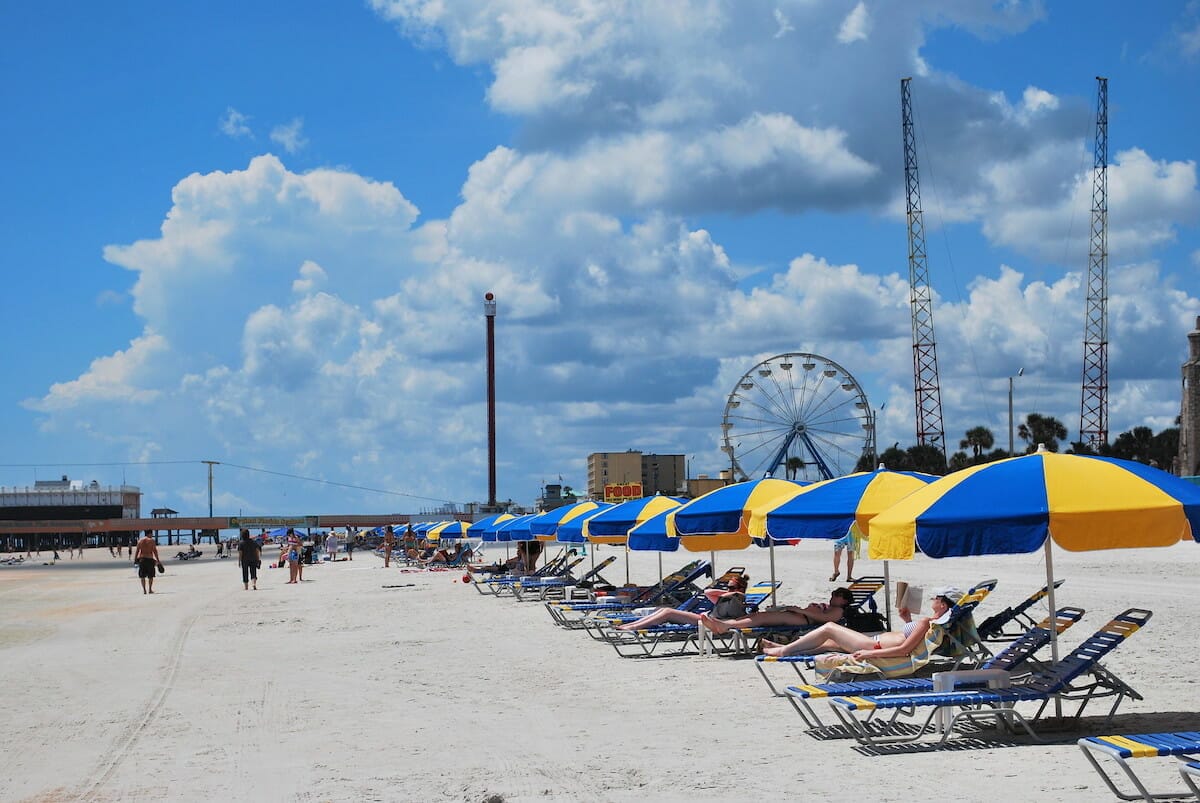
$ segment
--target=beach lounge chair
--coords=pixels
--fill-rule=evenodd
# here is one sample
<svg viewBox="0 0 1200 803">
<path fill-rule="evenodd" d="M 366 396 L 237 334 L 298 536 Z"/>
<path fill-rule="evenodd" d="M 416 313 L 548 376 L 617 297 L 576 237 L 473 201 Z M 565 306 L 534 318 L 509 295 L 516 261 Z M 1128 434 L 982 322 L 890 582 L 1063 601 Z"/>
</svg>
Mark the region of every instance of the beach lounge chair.
<svg viewBox="0 0 1200 803">
<path fill-rule="evenodd" d="M 706 560 L 695 560 L 673 573 L 665 576 L 656 584 L 642 588 L 632 594 L 627 602 L 595 602 L 587 603 L 565 602 L 547 602 L 546 607 L 556 625 L 569 629 L 581 629 L 585 627 L 585 618 L 599 611 L 610 613 L 663 604 L 676 604 L 681 599 L 686 599 L 699 590 L 695 585 L 696 579 L 712 574 L 712 565 Z"/>
<path fill-rule="evenodd" d="M 514 575 L 501 578 L 494 578 L 490 583 L 494 594 L 499 596 L 507 593 L 516 596 L 516 587 L 522 583 L 535 583 L 543 580 L 573 578 L 571 572 L 586 559 L 582 556 L 574 556 L 568 560 L 560 563 L 548 573 L 540 575 Z"/>
<path fill-rule="evenodd" d="M 1048 586 L 1044 586 L 1016 605 L 1009 607 L 989 617 L 977 625 L 977 633 L 984 641 L 1010 641 L 1021 637 L 1031 627 L 1038 623 L 1030 609 L 1048 596 Z M 1055 589 L 1061 586 L 1066 580 L 1060 579 L 1053 584 Z"/>
<path fill-rule="evenodd" d="M 613 646 L 615 651 L 622 657 L 662 657 L 701 652 L 700 628 L 693 624 L 665 624 L 633 631 L 616 630 L 612 625 L 624 623 L 623 619 L 611 620 L 601 631 L 605 634 L 604 640 Z M 753 610 L 770 598 L 781 584 L 780 580 L 773 583 L 768 581 L 755 584 L 749 587 L 744 595 L 747 610 Z M 659 648 L 668 644 L 672 647 L 664 652 L 658 652 Z"/>
<path fill-rule="evenodd" d="M 1142 780 L 1128 763 L 1128 759 L 1161 756 L 1172 756 L 1184 762 L 1179 768 L 1183 781 L 1193 795 L 1200 801 L 1200 788 L 1196 785 L 1200 776 L 1200 732 L 1166 732 L 1144 734 L 1100 736 L 1081 738 L 1077 743 L 1085 756 L 1115 796 L 1123 800 L 1146 800 L 1179 799 L 1189 794 L 1183 790 L 1150 793 Z M 1137 790 L 1137 794 L 1123 792 L 1101 763 L 1104 758 L 1111 758 L 1126 775 Z"/>
<path fill-rule="evenodd" d="M 573 553 L 565 550 L 553 559 L 544 563 L 542 567 L 527 575 L 510 574 L 494 575 L 486 578 L 480 577 L 475 578 L 474 587 L 482 594 L 498 595 L 503 591 L 509 591 L 512 584 L 521 579 L 533 577 L 551 577 L 561 575 L 564 571 L 568 571 L 569 562 L 573 557 Z M 583 558 L 577 558 L 576 563 L 581 562 Z"/>
<path fill-rule="evenodd" d="M 512 590 L 518 600 L 526 600 L 535 598 L 539 601 L 544 601 L 553 596 L 559 599 L 565 596 L 567 588 L 577 586 L 586 582 L 592 582 L 598 579 L 603 580 L 600 573 L 616 560 L 616 555 L 607 558 L 577 579 L 569 574 L 556 577 L 530 578 L 522 578 L 513 584 Z"/>
<path fill-rule="evenodd" d="M 1040 740 L 1034 728 L 1051 700 L 1058 699 L 1069 703 L 1078 702 L 1078 708 L 1070 718 L 1077 721 L 1092 700 L 1110 697 L 1115 699 L 1104 721 L 1109 722 L 1124 698 L 1142 699 L 1141 695 L 1102 666 L 1099 661 L 1145 625 L 1153 614 L 1148 610 L 1132 608 L 1121 613 L 1060 661 L 1025 677 L 1015 678 L 1001 670 L 978 670 L 943 674 L 952 684 L 949 690 L 907 694 L 875 695 L 829 698 L 830 706 L 850 735 L 864 745 L 872 746 L 920 739 L 923 735 L 942 731 L 937 744 L 945 744 L 955 733 L 955 727 L 961 720 L 976 726 L 980 720 L 990 720 L 1011 732 L 1017 724 L 1033 739 Z M 929 716 L 917 727 L 897 721 L 901 715 L 916 717 L 927 711 Z M 1015 706 L 1023 702 L 1038 703 L 1036 711 L 1027 718 Z M 988 689 L 956 689 L 959 683 L 977 683 L 985 680 L 990 684 Z M 877 720 L 884 710 L 893 712 L 885 723 Z M 936 727 L 931 727 L 935 717 L 944 713 Z"/>
<path fill-rule="evenodd" d="M 860 664 L 857 669 L 845 664 L 840 669 L 848 673 L 869 673 L 895 677 L 912 673 L 931 660 L 944 665 L 948 660 L 956 670 L 964 663 L 981 663 L 991 656 L 981 645 L 980 639 L 974 635 L 973 612 L 996 586 L 997 580 L 984 580 L 970 588 L 950 611 L 951 619 L 935 633 L 936 641 L 927 655 L 917 657 L 914 663 L 903 657 L 889 667 L 887 673 L 875 673 L 871 667 L 880 665 L 878 661 Z M 802 684 L 810 683 L 803 670 L 814 668 L 816 655 L 797 654 L 781 657 L 760 655 L 756 657 L 756 667 L 774 696 L 785 696 L 786 692 L 773 682 L 767 670 L 769 666 L 778 665 L 792 667 Z M 841 623 L 852 626 L 847 619 Z M 804 633 L 801 629 L 796 635 Z"/>
<path fill-rule="evenodd" d="M 876 695 L 933 691 L 935 684 L 931 677 L 905 677 L 898 674 L 901 664 L 892 664 L 881 671 L 882 679 L 835 683 L 808 684 L 788 686 L 784 693 L 797 712 L 809 727 L 818 728 L 824 726 L 812 704 L 813 700 L 839 696 Z M 1059 609 L 1052 622 L 1050 616 L 1028 629 L 1025 633 L 979 667 L 984 670 L 999 669 L 1014 675 L 1043 668 L 1043 664 L 1033 656 L 1051 642 L 1051 626 L 1061 635 L 1084 615 L 1084 609 L 1066 606 Z"/>
</svg>

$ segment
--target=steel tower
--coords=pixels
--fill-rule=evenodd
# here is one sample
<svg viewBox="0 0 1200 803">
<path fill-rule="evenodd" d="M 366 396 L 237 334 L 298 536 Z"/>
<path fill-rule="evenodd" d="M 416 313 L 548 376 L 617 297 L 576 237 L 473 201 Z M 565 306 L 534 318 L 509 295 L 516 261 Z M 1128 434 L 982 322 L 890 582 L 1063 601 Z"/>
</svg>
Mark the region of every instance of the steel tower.
<svg viewBox="0 0 1200 803">
<path fill-rule="evenodd" d="M 901 84 L 902 122 L 904 146 L 904 165 L 907 203 L 908 253 L 914 370 L 917 444 L 933 445 L 945 454 L 945 445 L 937 362 L 931 291 L 929 280 L 919 183 L 917 155 L 909 85 L 911 78 L 903 78 Z"/>
<path fill-rule="evenodd" d="M 1107 274 L 1107 78 L 1097 77 L 1098 87 L 1089 261 L 1086 305 L 1079 441 L 1094 451 L 1108 442 L 1107 397 L 1108 393 Z"/>
</svg>

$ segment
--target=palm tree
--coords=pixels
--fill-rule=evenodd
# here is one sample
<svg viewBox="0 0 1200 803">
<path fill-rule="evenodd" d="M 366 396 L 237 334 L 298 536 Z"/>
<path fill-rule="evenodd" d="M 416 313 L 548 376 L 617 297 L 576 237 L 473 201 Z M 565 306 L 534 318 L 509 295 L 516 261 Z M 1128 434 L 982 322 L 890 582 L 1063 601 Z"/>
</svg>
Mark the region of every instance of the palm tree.
<svg viewBox="0 0 1200 803">
<path fill-rule="evenodd" d="M 1025 421 L 1018 426 L 1018 436 L 1027 443 L 1026 453 L 1032 453 L 1038 444 L 1043 444 L 1048 451 L 1057 452 L 1059 447 L 1059 440 L 1067 438 L 1067 431 L 1064 425 L 1053 416 L 1046 416 L 1036 413 L 1029 413 Z"/>
<path fill-rule="evenodd" d="M 966 436 L 960 443 L 960 449 L 971 449 L 974 462 L 979 462 L 982 454 L 985 450 L 993 448 L 994 442 L 994 437 L 992 432 L 984 426 L 978 426 L 966 431 Z"/>
<path fill-rule="evenodd" d="M 794 480 L 797 473 L 805 466 L 805 461 L 801 458 L 796 456 L 788 457 L 785 463 L 785 468 L 788 479 Z"/>
</svg>

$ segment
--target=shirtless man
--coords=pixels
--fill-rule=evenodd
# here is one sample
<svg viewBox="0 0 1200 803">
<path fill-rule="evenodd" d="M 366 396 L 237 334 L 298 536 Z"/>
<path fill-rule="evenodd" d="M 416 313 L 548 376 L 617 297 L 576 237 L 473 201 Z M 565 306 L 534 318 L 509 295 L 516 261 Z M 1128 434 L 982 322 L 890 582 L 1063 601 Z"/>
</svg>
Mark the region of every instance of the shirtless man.
<svg viewBox="0 0 1200 803">
<path fill-rule="evenodd" d="M 156 542 L 153 536 L 153 531 L 147 529 L 143 536 L 138 542 L 135 549 L 133 559 L 138 568 L 138 574 L 144 594 L 153 594 L 153 585 L 160 560 Z"/>
</svg>

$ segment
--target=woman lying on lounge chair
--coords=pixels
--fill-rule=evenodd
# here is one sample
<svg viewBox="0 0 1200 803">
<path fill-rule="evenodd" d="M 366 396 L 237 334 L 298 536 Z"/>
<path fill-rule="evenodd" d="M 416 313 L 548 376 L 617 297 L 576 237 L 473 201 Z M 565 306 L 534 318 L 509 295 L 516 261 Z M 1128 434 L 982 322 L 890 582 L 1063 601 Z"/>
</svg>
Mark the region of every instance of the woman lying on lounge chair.
<svg viewBox="0 0 1200 803">
<path fill-rule="evenodd" d="M 719 618 L 726 608 L 733 612 L 745 613 L 745 592 L 748 586 L 748 575 L 736 575 L 731 578 L 727 589 L 711 589 L 705 592 L 714 605 L 713 613 Z M 666 623 L 685 624 L 696 624 L 703 615 L 670 607 L 660 607 L 653 612 L 635 621 L 617 626 L 616 630 L 627 631 L 635 631 Z"/>
<path fill-rule="evenodd" d="M 845 614 L 846 609 L 852 602 L 851 592 L 847 588 L 839 587 L 832 592 L 828 603 L 814 602 L 805 607 L 793 606 L 782 606 L 774 610 L 753 612 L 743 617 L 724 621 L 703 617 L 701 624 L 718 634 L 722 634 L 736 628 L 772 626 L 795 627 L 802 627 L 841 620 Z"/>
<path fill-rule="evenodd" d="M 763 641 L 763 654 L 779 657 L 798 654 L 809 655 L 827 652 L 848 653 L 855 661 L 910 655 L 921 646 L 925 639 L 931 622 L 944 624 L 951 609 L 963 595 L 957 588 L 938 589 L 931 600 L 932 616 L 913 616 L 908 609 L 900 609 L 899 613 L 905 624 L 901 631 L 886 631 L 871 636 L 831 622 L 823 625 L 785 645 Z"/>
</svg>

